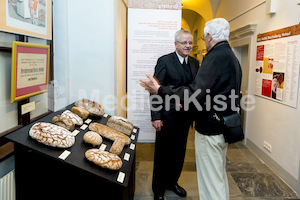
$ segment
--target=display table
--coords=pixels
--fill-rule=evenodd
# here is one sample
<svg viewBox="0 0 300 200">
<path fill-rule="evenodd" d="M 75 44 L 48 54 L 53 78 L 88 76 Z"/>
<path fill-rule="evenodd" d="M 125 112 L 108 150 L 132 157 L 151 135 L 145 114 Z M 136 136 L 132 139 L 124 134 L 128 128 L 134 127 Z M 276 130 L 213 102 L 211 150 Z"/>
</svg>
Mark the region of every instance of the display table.
<svg viewBox="0 0 300 200">
<path fill-rule="evenodd" d="M 75 198 L 94 199 L 133 199 L 135 186 L 135 148 L 138 137 L 139 128 L 135 127 L 130 136 L 131 140 L 131 144 L 125 146 L 122 152 L 119 156 L 122 160 L 123 164 L 120 170 L 114 171 L 102 168 L 89 161 L 85 158 L 85 152 L 89 149 L 94 148 L 92 145 L 88 144 L 83 141 L 83 135 L 88 131 L 88 124 L 95 122 L 105 124 L 110 116 L 106 115 L 100 118 L 88 117 L 89 120 L 84 120 L 83 127 L 76 126 L 73 133 L 77 132 L 75 144 L 71 147 L 66 149 L 53 148 L 40 143 L 32 139 L 29 135 L 29 131 L 33 124 L 39 122 L 47 122 L 51 123 L 52 118 L 66 110 L 70 110 L 75 105 L 71 104 L 66 108 L 51 114 L 8 135 L 5 137 L 15 143 L 15 164 L 16 186 L 16 196 L 18 200 L 23 199 L 71 199 Z M 103 138 L 103 144 L 95 148 L 100 148 L 108 152 L 112 144 L 110 140 Z"/>
</svg>

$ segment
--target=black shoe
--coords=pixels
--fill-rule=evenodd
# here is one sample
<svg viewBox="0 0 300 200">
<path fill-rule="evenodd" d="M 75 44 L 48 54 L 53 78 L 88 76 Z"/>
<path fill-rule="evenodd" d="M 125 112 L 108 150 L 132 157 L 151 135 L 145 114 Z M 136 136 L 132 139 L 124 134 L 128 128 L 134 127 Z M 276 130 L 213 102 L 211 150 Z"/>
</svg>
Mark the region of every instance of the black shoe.
<svg viewBox="0 0 300 200">
<path fill-rule="evenodd" d="M 164 195 L 155 194 L 154 196 L 154 200 L 164 200 Z"/>
<path fill-rule="evenodd" d="M 182 197 L 186 197 L 187 195 L 187 193 L 184 188 L 183 188 L 176 183 L 174 186 L 169 188 L 171 190 L 179 196 Z"/>
</svg>

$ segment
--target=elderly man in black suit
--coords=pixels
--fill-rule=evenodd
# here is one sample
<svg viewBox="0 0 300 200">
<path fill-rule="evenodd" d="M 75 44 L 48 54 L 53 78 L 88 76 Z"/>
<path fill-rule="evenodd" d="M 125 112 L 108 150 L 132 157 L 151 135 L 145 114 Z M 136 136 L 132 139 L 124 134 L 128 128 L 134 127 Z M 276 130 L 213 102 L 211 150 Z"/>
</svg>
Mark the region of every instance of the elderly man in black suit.
<svg viewBox="0 0 300 200">
<path fill-rule="evenodd" d="M 179 107 L 180 102 L 176 102 L 176 99 L 163 98 L 162 102 L 159 102 L 155 97 L 151 99 L 151 104 L 154 109 L 151 109 L 152 124 L 156 131 L 154 166 L 152 187 L 155 195 L 154 199 L 164 199 L 164 194 L 166 189 L 173 190 L 178 195 L 182 197 L 186 197 L 186 191 L 181 187 L 177 183 L 181 173 L 184 161 L 188 132 L 192 120 L 189 114 Z M 193 44 L 193 37 L 189 31 L 182 29 L 175 33 L 175 43 L 176 51 L 172 53 L 163 56 L 158 59 L 154 75 L 161 85 L 167 86 L 172 85 L 177 87 L 182 86 L 186 86 L 193 82 L 199 67 L 199 62 L 194 58 L 189 56 L 192 50 Z"/>
</svg>

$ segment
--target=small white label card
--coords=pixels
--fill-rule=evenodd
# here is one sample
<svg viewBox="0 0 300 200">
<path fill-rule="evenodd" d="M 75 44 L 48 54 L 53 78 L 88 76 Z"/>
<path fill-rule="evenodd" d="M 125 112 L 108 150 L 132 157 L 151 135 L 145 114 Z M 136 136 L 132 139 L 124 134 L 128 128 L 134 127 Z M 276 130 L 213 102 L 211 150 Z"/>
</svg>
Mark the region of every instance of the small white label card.
<svg viewBox="0 0 300 200">
<path fill-rule="evenodd" d="M 131 138 L 133 140 L 135 140 L 135 135 L 132 135 Z"/>
<path fill-rule="evenodd" d="M 125 173 L 121 172 L 120 171 L 117 179 L 118 182 L 123 183 L 125 178 Z"/>
<path fill-rule="evenodd" d="M 80 128 L 80 129 L 85 130 L 88 126 L 89 125 L 83 124 Z"/>
<path fill-rule="evenodd" d="M 136 133 L 137 131 L 137 129 L 135 127 L 133 130 L 133 133 Z"/>
<path fill-rule="evenodd" d="M 66 150 L 59 156 L 60 159 L 64 160 L 72 153 L 70 151 Z"/>
<path fill-rule="evenodd" d="M 103 117 L 106 117 L 104 118 L 108 117 L 108 114 L 104 114 Z"/>
<path fill-rule="evenodd" d="M 125 152 L 124 159 L 124 160 L 129 161 L 130 157 L 130 154 L 126 153 Z"/>
<path fill-rule="evenodd" d="M 133 150 L 135 149 L 135 144 L 132 144 L 131 142 L 130 149 Z"/>
<path fill-rule="evenodd" d="M 21 115 L 23 115 L 27 113 L 35 110 L 35 101 L 28 103 L 22 105 L 21 108 Z"/>
<path fill-rule="evenodd" d="M 74 137 L 75 136 L 81 131 L 75 129 L 72 133 Z"/>
<path fill-rule="evenodd" d="M 85 123 L 89 124 L 92 120 L 91 119 L 87 119 L 86 118 Z"/>
<path fill-rule="evenodd" d="M 107 145 L 103 144 L 102 143 L 99 149 L 104 151 L 105 150 Z"/>
</svg>

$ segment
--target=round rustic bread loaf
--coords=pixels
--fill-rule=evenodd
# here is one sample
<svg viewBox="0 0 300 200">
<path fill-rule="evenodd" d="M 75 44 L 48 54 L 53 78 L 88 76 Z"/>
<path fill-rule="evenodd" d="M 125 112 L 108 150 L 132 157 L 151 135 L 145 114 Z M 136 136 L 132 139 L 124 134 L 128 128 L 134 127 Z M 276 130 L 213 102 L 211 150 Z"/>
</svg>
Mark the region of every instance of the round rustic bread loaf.
<svg viewBox="0 0 300 200">
<path fill-rule="evenodd" d="M 88 131 L 88 132 L 84 134 L 83 138 L 86 143 L 89 143 L 93 145 L 93 146 L 97 146 L 101 144 L 102 142 L 103 141 L 101 136 L 97 133 L 92 131 Z"/>
<path fill-rule="evenodd" d="M 122 161 L 119 156 L 116 155 L 99 149 L 90 149 L 85 152 L 85 157 L 90 161 L 103 168 L 105 168 L 113 170 L 119 170 L 122 166 Z"/>
</svg>

